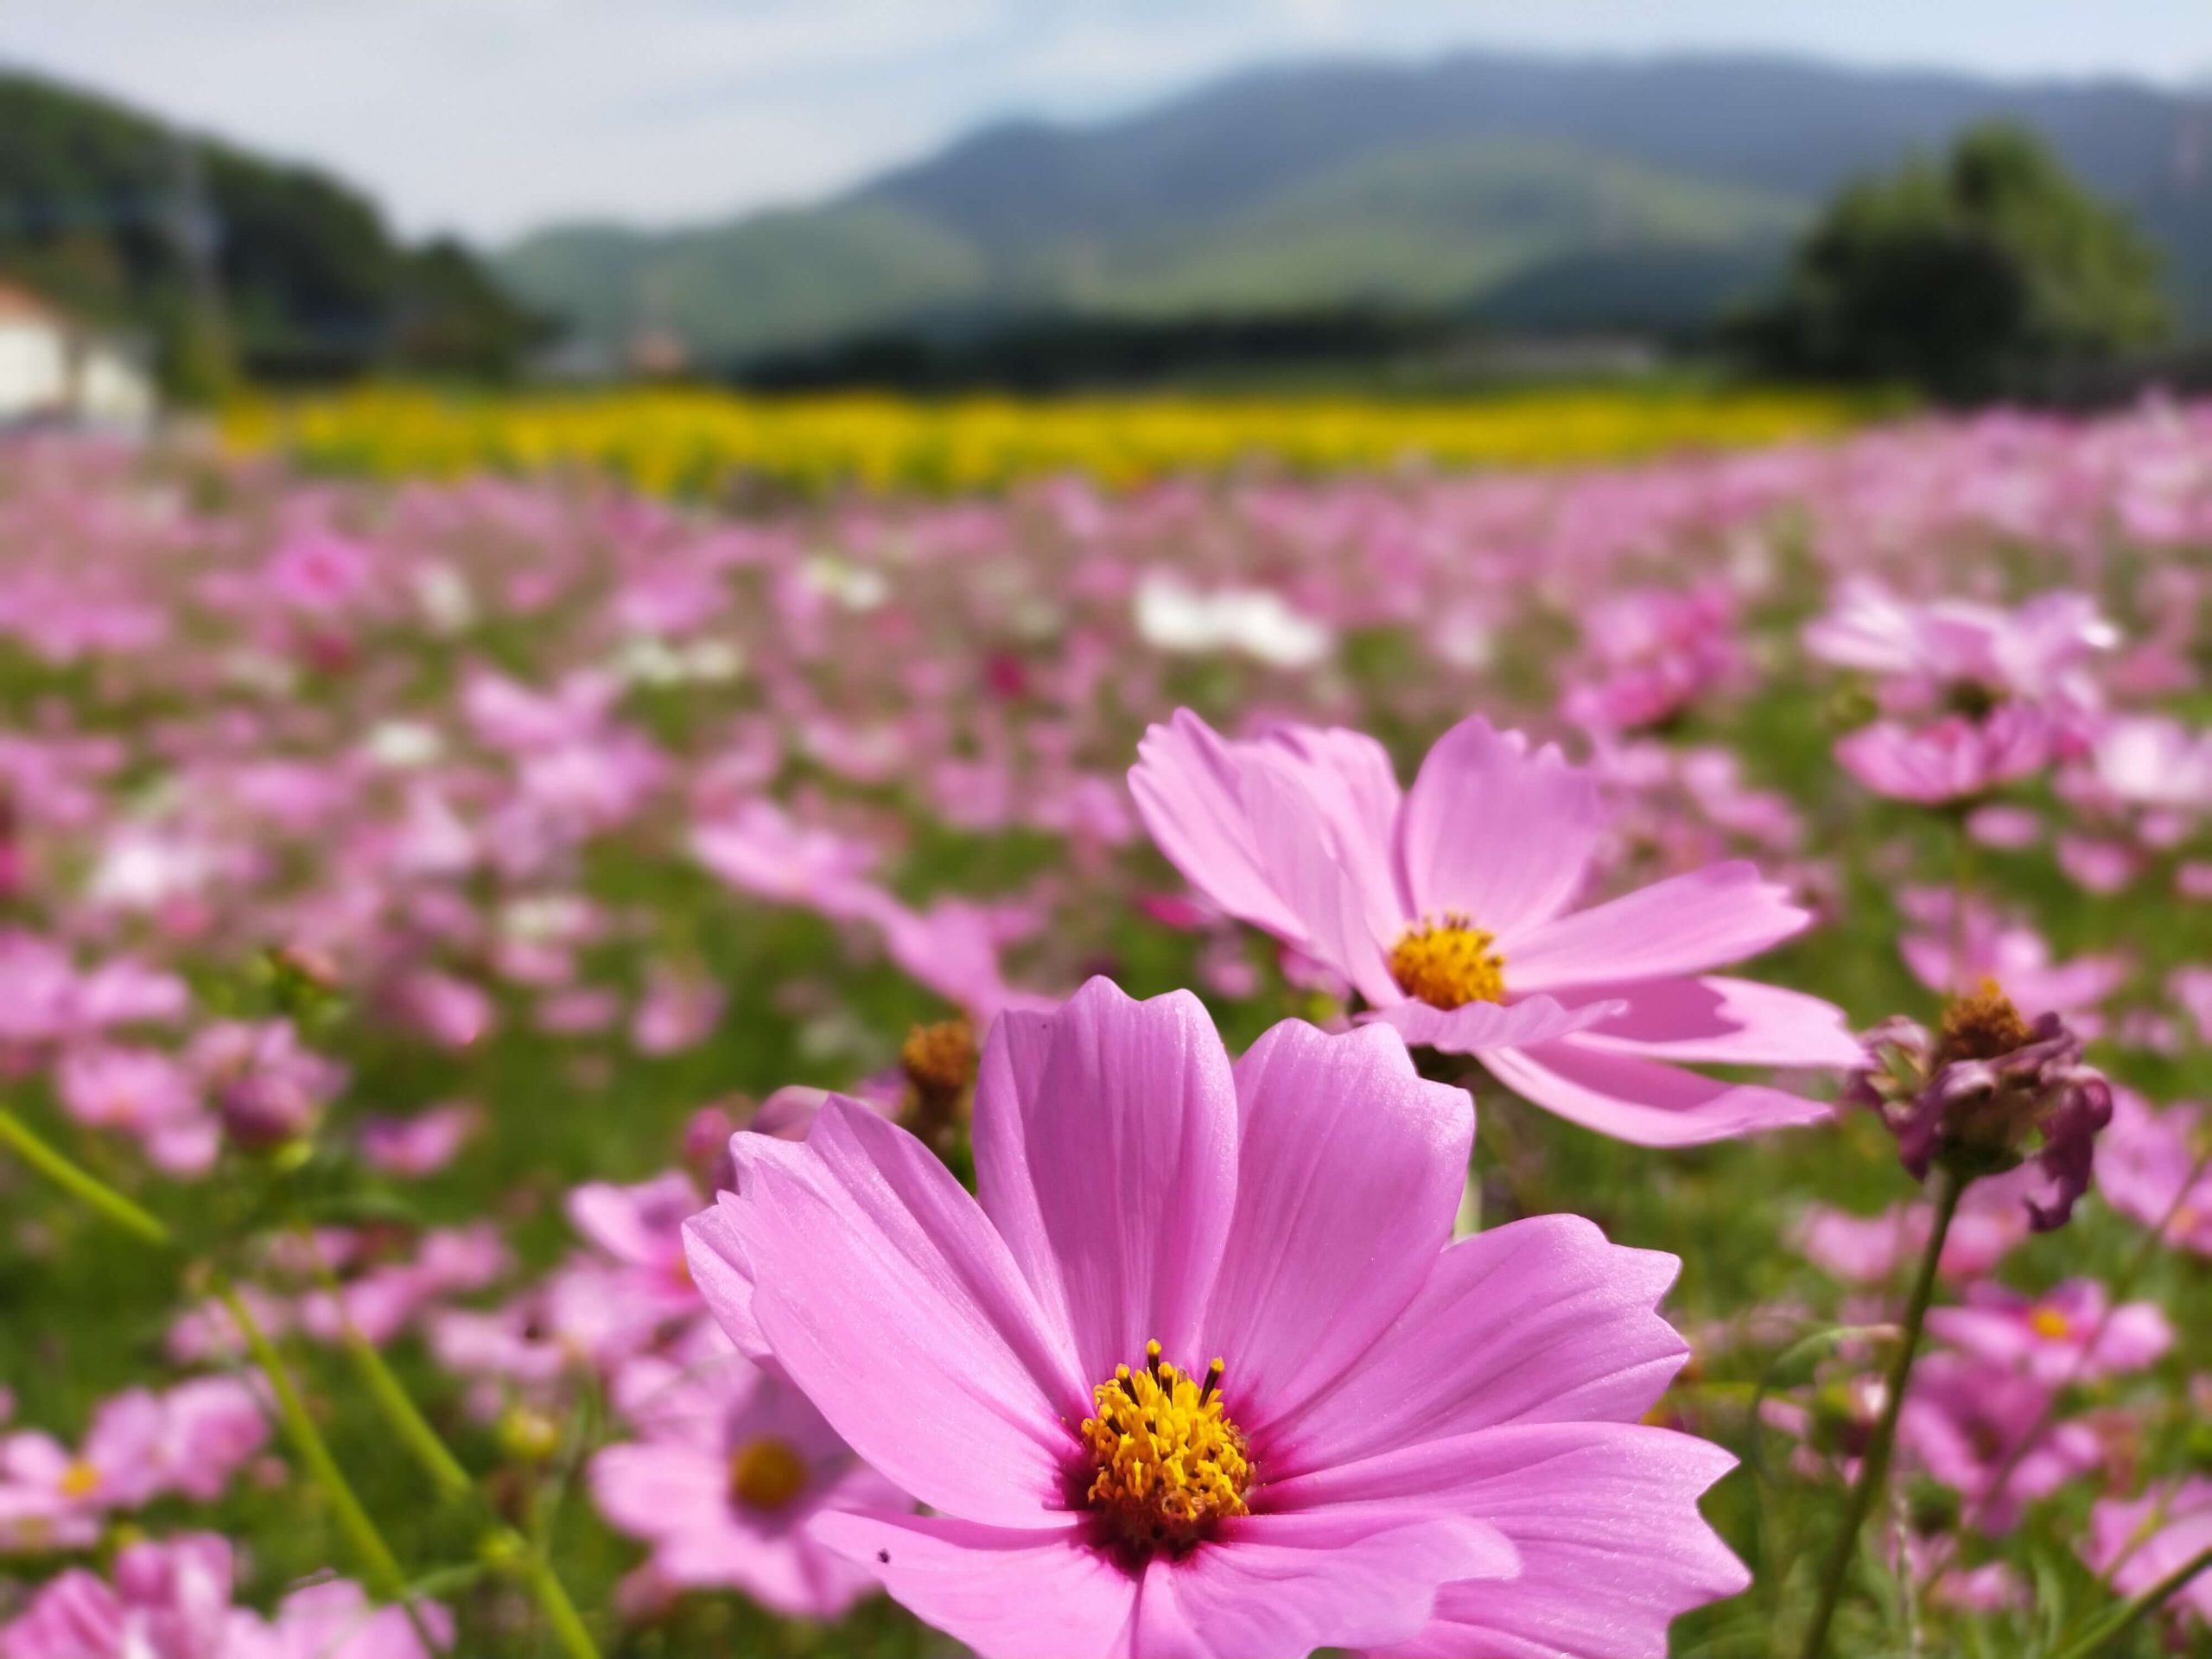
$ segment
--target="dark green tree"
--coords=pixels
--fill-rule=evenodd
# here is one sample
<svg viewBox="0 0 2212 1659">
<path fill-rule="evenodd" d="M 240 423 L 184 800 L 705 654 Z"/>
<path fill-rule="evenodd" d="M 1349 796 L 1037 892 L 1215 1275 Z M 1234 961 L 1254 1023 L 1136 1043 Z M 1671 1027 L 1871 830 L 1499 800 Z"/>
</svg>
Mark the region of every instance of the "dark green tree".
<svg viewBox="0 0 2212 1659">
<path fill-rule="evenodd" d="M 1847 186 L 1803 238 L 1776 300 L 1743 321 L 1741 337 L 1767 368 L 1792 375 L 1909 382 L 1940 397 L 1963 400 L 2036 393 L 2063 372 L 2096 365 L 2159 340 L 2169 326 L 2156 256 L 2126 218 L 2075 182 L 2038 137 L 2019 127 L 1995 123 L 1965 131 L 1941 162 L 1915 157 L 1891 175 Z"/>
</svg>

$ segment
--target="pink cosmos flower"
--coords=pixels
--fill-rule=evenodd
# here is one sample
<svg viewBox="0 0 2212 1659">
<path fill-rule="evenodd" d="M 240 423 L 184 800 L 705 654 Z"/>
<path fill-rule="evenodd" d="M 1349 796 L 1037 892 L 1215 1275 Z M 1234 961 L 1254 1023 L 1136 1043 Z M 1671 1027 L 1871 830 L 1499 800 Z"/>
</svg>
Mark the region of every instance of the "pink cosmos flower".
<svg viewBox="0 0 2212 1659">
<path fill-rule="evenodd" d="M 2095 689 L 2086 671 L 2098 653 L 2118 643 L 2118 632 L 2085 594 L 2046 592 L 2011 612 L 1968 600 L 1948 598 L 1918 603 L 1897 599 L 1876 582 L 1861 579 L 1843 583 L 1828 613 L 1805 627 L 1806 649 L 1817 658 L 1875 675 L 1927 700 L 1968 688 L 1993 697 L 2015 697 L 2082 709 L 2096 706 Z"/>
<path fill-rule="evenodd" d="M 2164 1226 L 2164 1236 L 2170 1244 L 2212 1258 L 2212 1146 L 2200 1145 L 2206 1128 L 2199 1107 L 2179 1103 L 2159 1112 L 2128 1090 L 2114 1090 L 2113 1121 L 2096 1147 L 2096 1175 L 2100 1190 L 2114 1208 L 2145 1227 Z"/>
<path fill-rule="evenodd" d="M 41 1588 L 27 1611 L 0 1631 L 0 1659 L 429 1659 L 423 1644 L 402 1608 L 372 1605 L 358 1585 L 337 1580 L 294 1591 L 270 1620 L 231 1605 L 233 1570 L 231 1545 L 218 1535 L 200 1534 L 127 1546 L 116 1558 L 112 1585 L 84 1569 L 70 1569 Z M 450 1618 L 435 1604 L 421 1604 L 419 1612 L 435 1636 L 450 1642 Z"/>
<path fill-rule="evenodd" d="M 1419 1079 L 1402 1044 L 1376 1029 L 1334 1036 L 1286 1021 L 1232 1066 L 1199 1002 L 1185 992 L 1138 1004 L 1094 979 L 1057 1013 L 1002 1015 L 984 1051 L 973 1120 L 979 1197 L 971 1198 L 920 1142 L 864 1108 L 833 1096 L 803 1145 L 741 1133 L 731 1143 L 738 1187 L 687 1226 L 693 1271 L 719 1320 L 747 1354 L 780 1369 L 862 1458 L 934 1513 L 822 1515 L 815 1537 L 869 1571 L 914 1612 L 992 1659 L 1212 1653 L 1264 1659 L 1328 1647 L 1596 1656 L 1660 1651 L 1674 1614 L 1744 1586 L 1743 1570 L 1697 1515 L 1696 1497 L 1731 1462 L 1714 1446 L 1638 1422 L 1687 1352 L 1654 1308 L 1675 1268 L 1671 1258 L 1613 1247 L 1580 1218 L 1549 1215 L 1450 1243 L 1473 1126 L 1465 1092 Z"/>
<path fill-rule="evenodd" d="M 1793 1230 L 1793 1242 L 1809 1259 L 1834 1277 L 1853 1283 L 1885 1283 L 1924 1250 L 1933 1222 L 1933 1208 L 1923 1198 L 1895 1205 L 1878 1216 L 1863 1217 L 1823 1205 L 1808 1205 Z M 2031 1234 L 2029 1204 L 2047 1199 L 2050 1182 L 2040 1169 L 2031 1163 L 2014 1171 L 1973 1181 L 1963 1193 L 1939 1261 L 1939 1272 L 1947 1281 L 1968 1281 L 1986 1274 Z"/>
<path fill-rule="evenodd" d="M 2133 1501 L 2111 1497 L 2098 1502 L 2091 1514 L 2091 1535 L 2085 1554 L 2092 1567 L 2110 1577 L 2113 1589 L 2123 1596 L 2135 1596 L 2151 1589 L 2212 1548 L 2212 1479 L 2190 1476 L 2158 1486 Z M 2176 1612 L 2184 1609 L 2209 1625 L 2212 1625 L 2212 1573 L 2200 1573 L 2178 1592 L 2169 1608 Z"/>
<path fill-rule="evenodd" d="M 198 1087 L 189 1071 L 174 1057 L 157 1050 L 123 1045 L 96 1045 L 75 1049 L 65 1055 L 56 1071 L 55 1085 L 64 1108 L 79 1122 L 122 1130 L 138 1137 L 154 1163 L 172 1174 L 188 1176 L 205 1173 L 215 1160 L 220 1144 L 220 1123 L 203 1109 Z"/>
<path fill-rule="evenodd" d="M 618 1408 L 644 1429 L 643 1440 L 609 1446 L 593 1459 L 589 1476 L 594 1499 L 612 1525 L 654 1546 L 651 1567 L 660 1582 L 677 1588 L 734 1587 L 785 1616 L 834 1620 L 876 1586 L 874 1575 L 815 1538 L 808 1525 L 816 1515 L 838 1511 L 896 1512 L 910 1507 L 898 1490 L 858 1459 L 804 1396 L 732 1351 L 716 1332 L 714 1352 L 685 1363 L 653 1356 L 631 1361 L 618 1376 L 612 1390 Z"/>
<path fill-rule="evenodd" d="M 2005 918 L 1982 906 L 1968 902 L 1962 918 L 1955 916 L 1956 896 L 1946 888 L 1908 890 L 1901 898 L 1902 907 L 1922 931 L 1904 935 L 1898 947 L 1915 976 L 1928 988 L 1947 995 L 1974 990 L 1986 979 L 1993 980 L 2018 1010 L 2031 1020 L 2050 1012 L 2066 1017 L 2075 1029 L 2095 1029 L 2081 1017 L 2112 995 L 2126 979 L 2130 959 L 2118 952 L 2085 955 L 2061 963 L 2041 933 L 2024 922 Z"/>
<path fill-rule="evenodd" d="M 681 1226 L 701 1206 L 701 1194 L 687 1175 L 673 1170 L 646 1182 L 627 1186 L 593 1182 L 570 1192 L 566 1208 L 572 1224 L 597 1250 L 596 1259 L 581 1261 L 563 1270 L 550 1286 L 548 1311 L 552 1325 L 565 1338 L 588 1350 L 603 1366 L 639 1351 L 668 1325 L 700 1316 L 705 1309 L 686 1262 Z"/>
<path fill-rule="evenodd" d="M 2127 804 L 2188 812 L 2212 812 L 2212 731 L 2196 730 L 2164 715 L 2130 715 L 2107 721 L 2096 737 L 2091 755 L 2097 783 L 2114 798 Z"/>
<path fill-rule="evenodd" d="M 1769 948 L 1803 929 L 1810 918 L 1746 862 L 1713 864 L 1586 910 L 1571 910 L 1605 822 L 1595 780 L 1549 747 L 1530 754 L 1525 739 L 1470 717 L 1437 741 L 1410 791 L 1401 791 L 1381 745 L 1355 732 L 1289 727 L 1252 741 L 1225 741 L 1187 709 L 1147 734 L 1129 783 L 1154 841 L 1198 889 L 1222 909 L 1272 933 L 1340 974 L 1408 1043 L 1478 1056 L 1498 1080 L 1537 1103 L 1599 1132 L 1644 1145 L 1684 1145 L 1825 1117 L 1827 1108 L 1766 1086 L 1710 1080 L 1679 1063 L 1809 1066 L 1849 1065 L 1855 1048 L 1838 1009 L 1807 995 L 1706 971 Z"/>
<path fill-rule="evenodd" d="M 1687 591 L 1637 588 L 1599 603 L 1580 620 L 1585 645 L 1581 677 L 1563 699 L 1562 713 L 1579 725 L 1605 732 L 1623 732 L 1656 726 L 1680 712 L 1701 693 L 1741 675 L 1743 655 L 1736 639 L 1733 597 L 1726 588 L 1715 583 Z"/>
<path fill-rule="evenodd" d="M 1899 1452 L 1934 1479 L 1961 1494 L 1979 1528 L 1993 1535 L 2007 1534 L 2017 1524 L 2023 1504 L 2048 1495 L 2096 1464 L 2101 1449 L 2093 1429 L 2079 1421 L 2043 1424 L 2050 1390 L 2022 1372 L 1955 1352 L 1927 1354 L 1915 1368 L 1897 1427 Z M 2022 1443 L 2041 1428 L 2039 1437 L 2023 1452 Z M 2000 1491 L 1997 1479 L 2011 1465 Z"/>
<path fill-rule="evenodd" d="M 467 1141 L 480 1128 L 484 1116 L 480 1108 L 467 1103 L 448 1103 L 406 1117 L 378 1116 L 365 1120 L 359 1133 L 361 1155 L 372 1167 L 389 1174 L 420 1177 L 434 1174 L 452 1161 Z"/>
<path fill-rule="evenodd" d="M 1992 1282 L 1968 1287 L 1964 1305 L 1935 1309 L 1927 1317 L 1929 1332 L 1962 1350 L 1996 1364 L 2015 1367 L 2047 1387 L 2060 1387 L 2075 1379 L 2119 1375 L 2144 1369 L 2162 1356 L 2173 1344 L 2173 1330 L 2155 1302 L 2134 1302 L 2113 1308 L 2104 1285 L 2087 1278 L 2068 1281 L 2037 1296 L 2030 1296 Z"/>
<path fill-rule="evenodd" d="M 264 1146 L 304 1135 L 311 1129 L 325 1105 L 344 1088 L 347 1075 L 344 1067 L 303 1046 L 290 1020 L 278 1019 L 257 1023 L 234 1020 L 219 1021 L 206 1027 L 193 1039 L 189 1057 L 193 1066 L 219 1106 L 226 1130 L 243 1145 Z"/>
<path fill-rule="evenodd" d="M 2010 704 L 1978 721 L 1954 714 L 1917 729 L 1894 721 L 1878 721 L 1838 741 L 1834 752 L 1838 762 L 1865 787 L 1881 795 L 1920 804 L 1936 805 L 1971 799 L 2044 769 L 2055 757 L 2054 728 L 2039 711 Z"/>
<path fill-rule="evenodd" d="M 630 1029 L 631 1043 L 643 1054 L 659 1056 L 680 1052 L 706 1040 L 721 1018 L 726 1000 L 722 988 L 699 969 L 657 962 L 648 972 L 645 992 L 633 1012 Z"/>
</svg>

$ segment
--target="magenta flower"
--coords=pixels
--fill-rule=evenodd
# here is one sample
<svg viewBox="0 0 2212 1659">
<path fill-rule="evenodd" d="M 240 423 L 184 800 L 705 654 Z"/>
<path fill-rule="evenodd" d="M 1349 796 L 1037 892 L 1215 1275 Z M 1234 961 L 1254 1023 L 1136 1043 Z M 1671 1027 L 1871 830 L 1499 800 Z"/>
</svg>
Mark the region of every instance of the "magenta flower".
<svg viewBox="0 0 2212 1659">
<path fill-rule="evenodd" d="M 339 1580 L 311 1585 L 288 1595 L 271 1620 L 232 1605 L 233 1567 L 231 1545 L 219 1536 L 197 1533 L 168 1541 L 131 1543 L 117 1555 L 111 1584 L 83 1569 L 70 1569 L 41 1588 L 24 1613 L 0 1631 L 0 1659 L 428 1659 L 424 1647 L 402 1608 L 372 1605 L 358 1584 Z M 439 1641 L 450 1643 L 450 1618 L 435 1604 L 421 1604 L 420 1615 Z"/>
<path fill-rule="evenodd" d="M 2092 1567 L 2109 1577 L 2114 1589 L 2125 1597 L 2143 1594 L 2212 1548 L 2212 1479 L 2192 1476 L 2167 1483 L 2132 1501 L 2108 1497 L 2096 1504 L 2091 1514 L 2091 1535 L 2086 1554 Z M 2177 1592 L 2168 1611 L 2175 1615 L 2184 1611 L 2212 1627 L 2212 1573 L 2201 1573 Z"/>
<path fill-rule="evenodd" d="M 658 1581 L 673 1588 L 734 1587 L 785 1616 L 832 1620 L 876 1586 L 873 1574 L 816 1539 L 807 1523 L 825 1511 L 894 1512 L 908 1506 L 901 1493 L 859 1459 L 803 1395 L 732 1352 L 709 1327 L 717 1351 L 687 1365 L 656 1357 L 634 1359 L 616 1376 L 613 1392 L 616 1405 L 643 1429 L 643 1439 L 607 1447 L 593 1459 L 589 1477 L 594 1501 L 612 1526 L 652 1544 L 651 1570 Z"/>
<path fill-rule="evenodd" d="M 1955 597 L 1921 603 L 1898 600 L 1876 582 L 1859 579 L 1841 585 L 1828 613 L 1805 627 L 1806 647 L 1816 658 L 1880 677 L 1899 698 L 1909 702 L 1965 701 L 1969 692 L 1988 701 L 2017 698 L 2075 710 L 2093 710 L 2100 699 L 2088 671 L 2097 655 L 2119 642 L 2119 633 L 2087 594 L 2060 590 L 2044 594 L 2012 611 Z"/>
<path fill-rule="evenodd" d="M 2039 711 L 2009 705 L 1977 721 L 1961 715 L 1950 715 L 1917 729 L 1891 720 L 1878 721 L 1840 739 L 1835 746 L 1835 759 L 1858 782 L 1877 794 L 1923 805 L 1938 805 L 1970 800 L 2044 769 L 2057 754 L 2055 728 Z"/>
<path fill-rule="evenodd" d="M 2017 1524 L 2023 1504 L 2049 1495 L 2096 1464 L 2101 1448 L 2092 1428 L 2079 1421 L 2045 1422 L 2051 1391 L 2022 1372 L 1956 1353 L 1934 1353 L 1916 1365 L 1899 1419 L 1897 1440 L 1902 1454 L 1930 1478 L 1961 1494 L 1979 1528 L 1994 1535 L 2007 1533 Z"/>
<path fill-rule="evenodd" d="M 2074 1279 L 2033 1297 L 1992 1282 L 1970 1286 L 1962 1306 L 1937 1308 L 1927 1316 L 1929 1332 L 1984 1360 L 2019 1369 L 2044 1386 L 2060 1387 L 2074 1380 L 2125 1374 L 2153 1364 L 2173 1344 L 2173 1331 L 2156 1303 L 2135 1302 L 2112 1307 L 2105 1286 L 2092 1279 Z"/>
<path fill-rule="evenodd" d="M 2130 1090 L 2114 1089 L 2113 1122 L 2095 1149 L 2095 1175 L 2101 1192 L 2114 1208 L 2145 1226 L 2164 1227 L 2164 1238 L 2173 1246 L 2212 1258 L 2212 1145 L 2204 1144 L 2205 1124 L 2202 1109 L 2182 1103 L 2159 1112 Z"/>
<path fill-rule="evenodd" d="M 1903 935 L 1898 948 L 1917 980 L 1929 989 L 1945 996 L 1970 990 L 1993 980 L 2026 1018 L 2056 1013 L 2088 1036 L 2095 1033 L 2092 1011 L 2123 985 L 2131 968 L 2130 959 L 2120 952 L 2090 954 L 2056 962 L 2047 941 L 2032 925 L 1968 900 L 1960 915 L 1957 896 L 1947 889 L 1917 888 L 1901 894 L 1901 906 L 1922 931 Z"/>
<path fill-rule="evenodd" d="M 1605 822 L 1595 780 L 1549 747 L 1530 754 L 1524 737 L 1470 717 L 1432 747 L 1411 790 L 1402 792 L 1380 745 L 1352 732 L 1287 727 L 1254 741 L 1225 741 L 1187 709 L 1147 734 L 1130 785 L 1153 838 L 1196 888 L 1224 910 L 1272 933 L 1340 974 L 1410 1044 L 1478 1056 L 1498 1080 L 1537 1103 L 1596 1131 L 1645 1145 L 1685 1145 L 1824 1117 L 1827 1108 L 1771 1088 L 1706 1078 L 1681 1063 L 1798 1066 L 1849 1065 L 1855 1053 L 1839 1009 L 1801 994 L 1707 971 L 1767 949 L 1802 930 L 1810 918 L 1745 861 L 1711 865 L 1585 910 L 1572 910 Z"/>
<path fill-rule="evenodd" d="M 823 1515 L 813 1535 L 868 1570 L 912 1611 L 991 1659 L 1208 1653 L 1261 1659 L 1335 1647 L 1587 1656 L 1661 1653 L 1674 1614 L 1743 1587 L 1744 1571 L 1697 1515 L 1696 1498 L 1731 1463 L 1713 1446 L 1638 1423 L 1687 1351 L 1654 1308 L 1675 1272 L 1671 1258 L 1613 1247 L 1578 1217 L 1543 1217 L 1450 1243 L 1473 1126 L 1465 1092 L 1419 1079 L 1402 1044 L 1379 1030 L 1331 1037 L 1295 1020 L 1276 1027 L 1232 1066 L 1199 1002 L 1185 992 L 1138 1004 L 1095 979 L 1056 1014 L 1002 1015 L 984 1052 L 973 1118 L 978 1197 L 971 1198 L 920 1142 L 862 1106 L 832 1097 L 804 1145 L 747 1134 L 732 1141 L 739 1187 L 688 1225 L 694 1277 L 739 1347 L 786 1375 L 861 1457 L 934 1513 Z"/>
</svg>

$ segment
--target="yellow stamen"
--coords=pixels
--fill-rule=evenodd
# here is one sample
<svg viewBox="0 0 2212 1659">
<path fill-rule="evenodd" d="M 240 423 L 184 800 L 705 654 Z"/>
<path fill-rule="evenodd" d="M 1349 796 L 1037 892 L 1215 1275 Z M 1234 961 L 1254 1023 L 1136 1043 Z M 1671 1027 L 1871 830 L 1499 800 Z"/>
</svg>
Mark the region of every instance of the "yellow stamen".
<svg viewBox="0 0 2212 1659">
<path fill-rule="evenodd" d="M 766 1437 L 743 1444 L 730 1458 L 728 1490 L 734 1501 L 754 1510 L 782 1510 L 798 1498 L 808 1483 L 808 1468 L 798 1452 L 785 1440 Z"/>
<path fill-rule="evenodd" d="M 1490 949 L 1495 936 L 1473 925 L 1466 916 L 1456 912 L 1445 914 L 1440 925 L 1425 920 L 1406 932 L 1389 952 L 1389 967 L 1395 982 L 1409 997 L 1444 1010 L 1476 1001 L 1503 1002 L 1505 995 L 1503 957 Z"/>
<path fill-rule="evenodd" d="M 2071 1324 L 2062 1312 L 2050 1306 L 2038 1306 L 2031 1313 L 2029 1321 L 2031 1327 L 2038 1336 L 2050 1340 L 2063 1340 L 2071 1336 Z"/>
<path fill-rule="evenodd" d="M 1200 1382 L 1163 1361 L 1160 1344 L 1147 1343 L 1146 1366 L 1139 1372 L 1122 1364 L 1112 1379 L 1094 1388 L 1096 1414 L 1082 1422 L 1082 1436 L 1092 1456 L 1095 1473 L 1085 1497 L 1125 1543 L 1139 1550 L 1185 1550 L 1199 1541 L 1221 1517 L 1244 1515 L 1254 1474 L 1243 1433 L 1226 1414 L 1219 1389 L 1226 1362 L 1215 1358 Z"/>
<path fill-rule="evenodd" d="M 58 1484 L 61 1495 L 73 1499 L 87 1497 L 99 1489 L 101 1479 L 99 1471 L 87 1461 L 79 1459 L 70 1464 L 63 1472 Z"/>
<path fill-rule="evenodd" d="M 1960 1059 L 1992 1060 L 2011 1053 L 2034 1040 L 2034 1030 L 1993 977 L 1984 976 L 1973 993 L 1957 997 L 1944 1010 L 1940 1033 L 1939 1057 L 1945 1061 Z"/>
</svg>

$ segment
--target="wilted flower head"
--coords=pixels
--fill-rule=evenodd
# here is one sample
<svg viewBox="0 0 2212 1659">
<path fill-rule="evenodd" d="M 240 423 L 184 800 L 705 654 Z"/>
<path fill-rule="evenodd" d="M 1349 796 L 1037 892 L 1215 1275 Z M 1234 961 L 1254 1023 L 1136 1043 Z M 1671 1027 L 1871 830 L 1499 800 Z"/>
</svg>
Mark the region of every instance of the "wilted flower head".
<svg viewBox="0 0 2212 1659">
<path fill-rule="evenodd" d="M 1902 1161 L 1917 1179 L 1939 1165 L 1963 1181 L 2009 1170 L 2034 1156 L 2051 1184 L 2048 1198 L 2025 1200 L 2036 1231 L 2063 1226 L 2092 1179 L 2095 1136 L 2112 1119 L 2112 1089 L 2100 1072 L 2082 1064 L 2082 1040 L 2053 1013 L 2030 1023 L 1991 981 L 1978 990 L 1949 1004 L 1936 1033 L 1902 1016 L 1885 1021 L 1866 1035 L 1868 1064 L 1852 1074 L 1842 1100 L 1877 1110 L 1898 1139 Z"/>
</svg>

